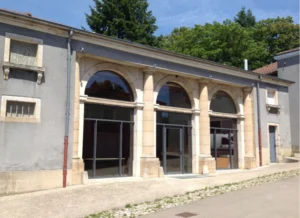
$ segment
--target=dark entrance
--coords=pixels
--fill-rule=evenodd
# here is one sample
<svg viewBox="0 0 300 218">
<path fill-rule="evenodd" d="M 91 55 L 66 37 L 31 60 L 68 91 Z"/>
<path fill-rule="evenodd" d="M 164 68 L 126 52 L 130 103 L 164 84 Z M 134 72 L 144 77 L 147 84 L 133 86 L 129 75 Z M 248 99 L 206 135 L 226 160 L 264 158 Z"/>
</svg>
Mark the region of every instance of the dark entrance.
<svg viewBox="0 0 300 218">
<path fill-rule="evenodd" d="M 105 105 L 85 104 L 85 111 L 84 134 L 83 158 L 85 163 L 85 169 L 88 173 L 89 177 L 104 177 L 125 176 L 129 176 L 131 171 L 129 162 L 130 160 L 132 144 L 133 143 L 132 136 L 132 130 L 133 126 L 132 117 L 132 109 L 128 108 L 104 106 Z M 116 116 L 112 119 L 111 115 L 115 114 Z"/>
<path fill-rule="evenodd" d="M 211 101 L 210 108 L 211 112 L 217 112 L 220 116 L 210 116 L 210 125 L 211 147 L 211 154 L 216 160 L 216 169 L 234 169 L 238 168 L 238 139 L 237 120 L 232 118 L 227 118 L 228 115 L 237 115 L 237 110 L 235 104 L 233 100 L 229 95 L 229 94 L 223 91 L 218 91 L 213 97 Z"/>
<path fill-rule="evenodd" d="M 175 113 L 165 112 L 157 112 L 157 133 L 157 156 L 160 160 L 161 166 L 163 167 L 165 174 L 177 174 L 192 173 L 192 153 L 191 132 L 190 119 L 190 115 L 186 114 Z"/>
<path fill-rule="evenodd" d="M 129 176 L 132 171 L 131 167 L 133 142 L 133 108 L 129 108 L 116 106 L 110 106 L 92 103 L 85 103 L 84 124 L 83 151 L 82 155 L 85 165 L 85 169 L 91 178 L 100 177 Z M 88 81 L 85 92 L 89 99 L 93 99 L 93 102 L 96 98 L 107 99 L 108 104 L 110 99 L 127 102 L 134 100 L 132 91 L 126 80 L 116 73 L 109 71 L 102 71 L 94 74 Z"/>
<path fill-rule="evenodd" d="M 276 126 L 269 126 L 269 140 L 270 146 L 269 144 L 270 150 L 270 159 L 271 163 L 275 163 L 277 162 L 276 153 Z"/>
<path fill-rule="evenodd" d="M 211 126 L 210 130 L 211 138 L 211 152 L 212 156 L 216 158 L 216 169 L 238 169 L 238 152 L 237 135 L 238 131 L 236 127 L 236 119 L 222 118 L 215 117 L 211 117 L 211 123 L 210 121 Z"/>
</svg>

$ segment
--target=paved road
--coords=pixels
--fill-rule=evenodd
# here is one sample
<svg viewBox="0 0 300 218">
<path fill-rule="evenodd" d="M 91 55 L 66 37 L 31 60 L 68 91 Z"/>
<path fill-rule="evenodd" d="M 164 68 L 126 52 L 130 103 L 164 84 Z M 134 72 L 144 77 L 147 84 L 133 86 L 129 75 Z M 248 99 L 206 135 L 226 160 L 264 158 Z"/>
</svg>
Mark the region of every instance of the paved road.
<svg viewBox="0 0 300 218">
<path fill-rule="evenodd" d="M 183 216 L 175 216 L 185 212 L 196 214 L 195 216 L 191 216 L 191 218 L 263 218 L 299 218 L 299 177 L 293 177 L 288 179 L 272 183 L 240 190 L 240 191 L 233 192 L 208 198 L 191 203 L 190 204 L 147 215 L 143 218 L 160 218 L 185 217 Z"/>
</svg>

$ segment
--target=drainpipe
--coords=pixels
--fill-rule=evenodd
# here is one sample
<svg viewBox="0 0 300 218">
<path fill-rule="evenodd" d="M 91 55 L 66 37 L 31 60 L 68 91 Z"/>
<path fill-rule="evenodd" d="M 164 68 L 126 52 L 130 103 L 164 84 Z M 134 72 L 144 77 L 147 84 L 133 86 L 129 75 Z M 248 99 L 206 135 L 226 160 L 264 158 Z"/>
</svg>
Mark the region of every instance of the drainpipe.
<svg viewBox="0 0 300 218">
<path fill-rule="evenodd" d="M 262 166 L 262 138 L 261 127 L 261 123 L 260 106 L 260 91 L 259 93 L 260 87 L 260 82 L 257 82 L 256 86 L 257 96 L 257 113 L 258 117 L 257 115 L 258 123 L 258 135 L 259 151 L 259 165 Z M 259 77 L 260 80 L 264 77 L 260 76 Z"/>
<path fill-rule="evenodd" d="M 69 127 L 70 107 L 70 84 L 71 64 L 71 39 L 73 35 L 73 30 L 71 29 L 69 33 L 68 41 L 67 46 L 67 84 L 66 103 L 65 123 L 65 129 L 64 144 L 64 148 L 63 167 L 63 188 L 65 188 L 67 183 L 67 172 L 68 152 L 68 145 L 69 131 Z"/>
</svg>

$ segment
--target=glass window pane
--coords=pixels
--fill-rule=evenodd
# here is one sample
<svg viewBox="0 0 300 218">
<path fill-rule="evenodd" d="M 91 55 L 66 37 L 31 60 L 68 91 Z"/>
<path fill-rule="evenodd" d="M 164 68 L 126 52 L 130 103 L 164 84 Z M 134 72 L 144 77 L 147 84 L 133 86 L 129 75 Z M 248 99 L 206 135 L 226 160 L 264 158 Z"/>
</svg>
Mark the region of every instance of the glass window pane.
<svg viewBox="0 0 300 218">
<path fill-rule="evenodd" d="M 133 120 L 133 109 L 131 108 L 121 107 L 109 106 L 93 104 L 85 104 L 85 118 L 103 119 L 112 120 L 131 121 Z"/>
<path fill-rule="evenodd" d="M 237 113 L 236 108 L 234 102 L 230 96 L 225 92 L 221 91 L 218 91 L 214 96 L 211 101 L 210 108 L 213 112 L 228 113 L 232 114 L 236 114 Z"/>
<path fill-rule="evenodd" d="M 274 91 L 268 90 L 267 93 L 267 102 L 268 100 L 267 104 L 274 105 L 276 104 L 275 100 L 275 96 L 276 92 Z"/>
<path fill-rule="evenodd" d="M 120 76 L 115 73 L 108 71 L 101 71 L 103 72 L 98 72 L 93 75 L 89 80 L 86 87 L 85 94 L 91 97 L 95 97 L 102 98 L 119 100 L 128 101 L 133 101 L 133 96 L 132 91 L 129 86 L 127 82 Z"/>
<path fill-rule="evenodd" d="M 157 104 L 167 106 L 177 107 L 186 108 L 191 108 L 191 103 L 188 95 L 184 89 L 179 85 L 175 83 L 166 83 L 160 90 L 157 99 Z"/>
<path fill-rule="evenodd" d="M 187 114 L 179 113 L 168 112 L 158 111 L 157 114 L 157 123 L 173 124 L 184 125 L 191 125 L 191 115 Z"/>
</svg>

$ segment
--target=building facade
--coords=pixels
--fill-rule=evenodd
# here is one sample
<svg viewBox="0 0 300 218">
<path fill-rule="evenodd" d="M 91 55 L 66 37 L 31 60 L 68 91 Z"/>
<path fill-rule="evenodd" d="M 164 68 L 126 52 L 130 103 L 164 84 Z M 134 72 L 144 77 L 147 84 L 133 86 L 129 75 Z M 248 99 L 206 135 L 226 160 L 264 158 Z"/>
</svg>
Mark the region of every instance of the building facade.
<svg viewBox="0 0 300 218">
<path fill-rule="evenodd" d="M 278 54 L 274 57 L 277 61 L 278 65 L 278 77 L 283 79 L 287 79 L 296 82 L 289 87 L 290 114 L 291 114 L 290 118 L 291 130 L 291 139 L 293 151 L 295 153 L 299 153 L 300 139 L 299 129 L 300 125 L 300 116 L 299 118 L 300 110 L 300 91 L 299 56 L 299 48 L 295 48 Z"/>
<path fill-rule="evenodd" d="M 283 157 L 291 152 L 291 144 L 288 87 L 293 82 L 269 76 L 263 77 L 259 74 L 200 59 L 194 58 L 111 38 L 20 14 L 0 10 L 0 58 L 2 66 L 0 70 L 0 116 L 0 194 L 8 194 L 61 187 L 64 180 L 68 186 L 87 183 L 89 179 L 127 176 L 149 178 L 162 177 L 171 174 L 206 174 L 225 169 L 250 169 L 273 162 L 280 162 Z"/>
</svg>

